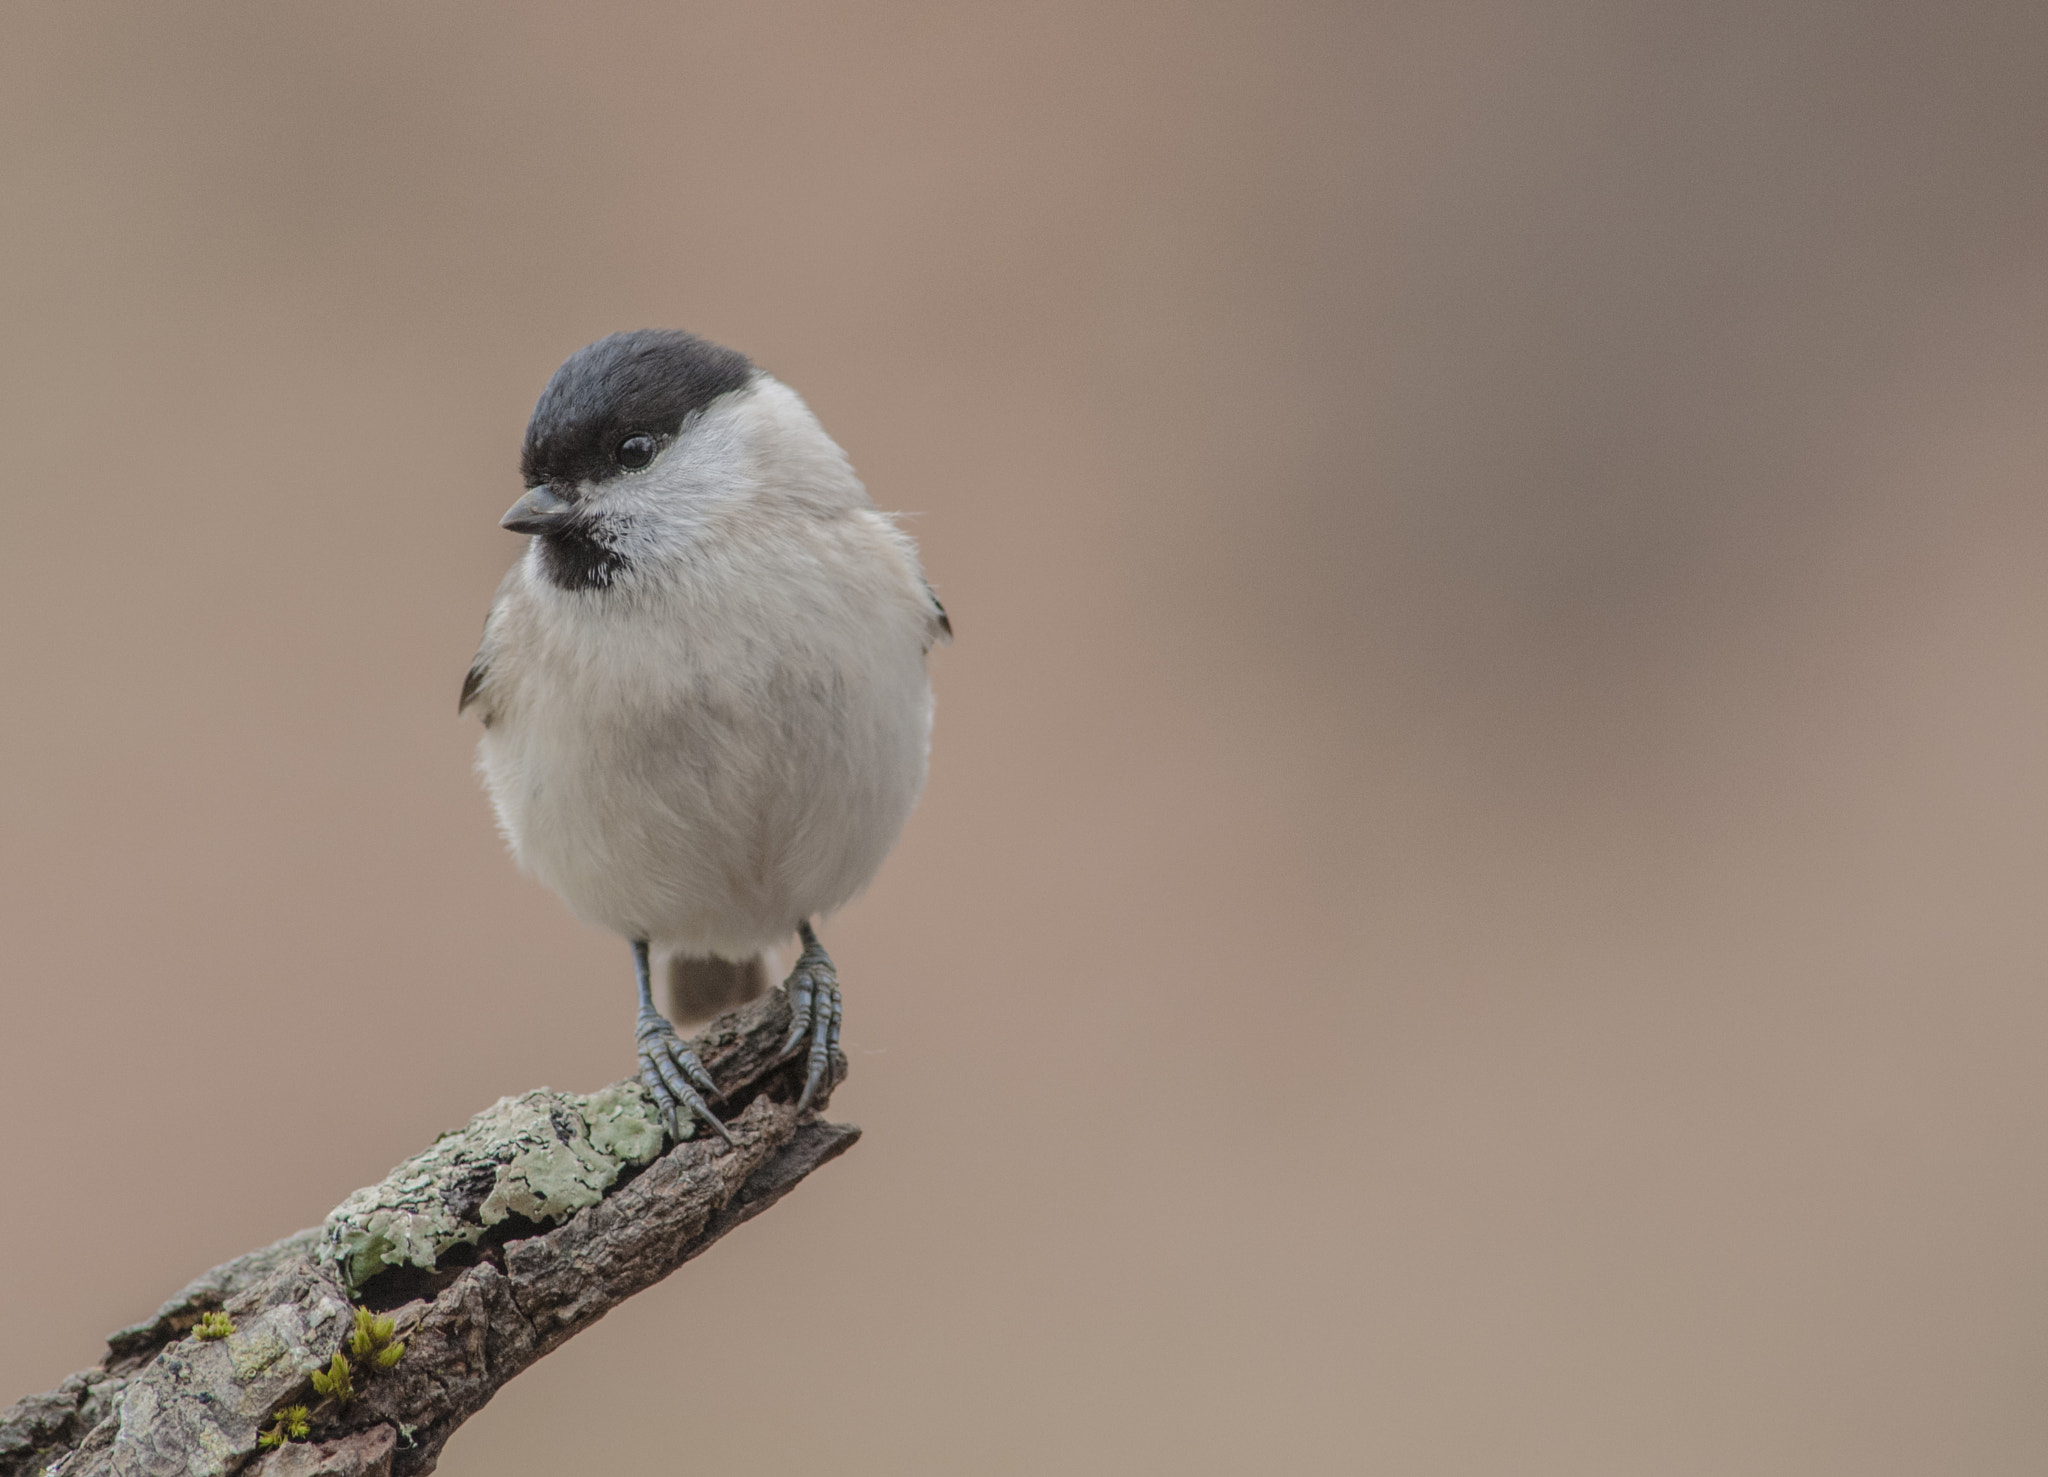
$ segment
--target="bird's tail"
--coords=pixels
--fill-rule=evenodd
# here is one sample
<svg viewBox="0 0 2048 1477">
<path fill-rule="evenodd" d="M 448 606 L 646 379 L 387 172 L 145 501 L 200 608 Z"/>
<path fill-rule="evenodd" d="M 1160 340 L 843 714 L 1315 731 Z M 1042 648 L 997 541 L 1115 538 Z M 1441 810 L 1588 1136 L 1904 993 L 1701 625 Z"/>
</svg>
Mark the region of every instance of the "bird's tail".
<svg viewBox="0 0 2048 1477">
<path fill-rule="evenodd" d="M 715 957 L 667 956 L 663 963 L 670 1020 L 679 1025 L 706 1020 L 763 994 L 774 981 L 774 959 L 767 952 L 739 962 Z"/>
</svg>

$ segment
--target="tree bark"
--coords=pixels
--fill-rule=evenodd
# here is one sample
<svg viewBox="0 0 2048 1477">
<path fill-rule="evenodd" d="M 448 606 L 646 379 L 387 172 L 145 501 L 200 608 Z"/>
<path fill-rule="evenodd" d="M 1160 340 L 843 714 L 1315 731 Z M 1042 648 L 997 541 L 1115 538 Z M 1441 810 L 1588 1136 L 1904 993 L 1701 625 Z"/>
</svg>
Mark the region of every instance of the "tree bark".
<svg viewBox="0 0 2048 1477">
<path fill-rule="evenodd" d="M 647 1094 L 630 1079 L 587 1097 L 539 1091 L 504 1100 L 337 1208 L 324 1223 L 206 1272 L 142 1323 L 111 1335 L 103 1362 L 0 1414 L 0 1477 L 226 1477 L 402 1477 L 432 1471 L 449 1436 L 512 1377 L 772 1203 L 858 1138 L 859 1129 L 793 1111 L 802 1065 L 774 1060 L 791 1021 L 781 990 L 712 1022 L 695 1045 L 721 1087 L 733 1148 L 707 1133 L 664 1148 Z M 348 1351 L 360 1308 L 392 1319 L 405 1352 L 388 1368 Z M 265 1449 L 258 1439 L 291 1406 L 306 1406 L 307 1437 Z M 312 1379 L 340 1353 L 351 1365 L 352 1398 L 318 1394 Z M 227 1313 L 234 1332 L 200 1326 L 211 1313 Z M 845 1060 L 835 1056 L 832 1086 L 844 1077 Z"/>
</svg>

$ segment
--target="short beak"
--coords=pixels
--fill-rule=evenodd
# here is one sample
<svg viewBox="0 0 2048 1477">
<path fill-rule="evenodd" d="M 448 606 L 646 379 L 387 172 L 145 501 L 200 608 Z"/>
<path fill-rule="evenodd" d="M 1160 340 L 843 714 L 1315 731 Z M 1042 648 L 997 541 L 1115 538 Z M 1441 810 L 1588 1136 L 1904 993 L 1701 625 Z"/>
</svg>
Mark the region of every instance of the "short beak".
<svg viewBox="0 0 2048 1477">
<path fill-rule="evenodd" d="M 520 534 L 542 535 L 562 529 L 575 515 L 575 506 L 547 485 L 530 488 L 507 512 L 501 520 L 502 527 Z"/>
</svg>

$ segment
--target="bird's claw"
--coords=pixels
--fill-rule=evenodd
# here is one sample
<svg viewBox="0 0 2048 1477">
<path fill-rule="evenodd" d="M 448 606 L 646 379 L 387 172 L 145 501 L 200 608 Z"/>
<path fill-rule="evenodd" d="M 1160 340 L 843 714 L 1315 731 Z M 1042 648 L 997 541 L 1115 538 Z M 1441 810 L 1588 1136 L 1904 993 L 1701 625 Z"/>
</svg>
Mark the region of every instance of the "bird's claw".
<svg viewBox="0 0 2048 1477">
<path fill-rule="evenodd" d="M 787 1060 L 802 1051 L 808 1039 L 808 1057 L 805 1083 L 797 1104 L 797 1112 L 804 1111 L 827 1081 L 834 1052 L 838 1049 L 842 1014 L 841 993 L 831 961 L 807 930 L 806 945 L 785 985 L 792 1009 L 792 1027 L 777 1060 Z"/>
<path fill-rule="evenodd" d="M 654 1011 L 643 1011 L 636 1029 L 641 1081 L 647 1086 L 671 1135 L 681 1141 L 686 1117 L 701 1119 L 730 1147 L 733 1142 L 730 1133 L 706 1103 L 706 1096 L 722 1096 L 708 1071 L 667 1020 Z"/>
</svg>

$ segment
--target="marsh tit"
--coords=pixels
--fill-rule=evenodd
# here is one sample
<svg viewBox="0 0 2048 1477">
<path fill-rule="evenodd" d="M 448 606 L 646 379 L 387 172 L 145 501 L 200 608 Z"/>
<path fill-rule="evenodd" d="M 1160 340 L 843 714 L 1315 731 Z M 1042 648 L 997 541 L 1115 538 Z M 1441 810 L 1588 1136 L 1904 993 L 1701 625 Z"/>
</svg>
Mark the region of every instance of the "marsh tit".
<svg viewBox="0 0 2048 1477">
<path fill-rule="evenodd" d="M 845 456 L 794 391 L 738 353 L 683 332 L 644 330 L 607 336 L 570 356 L 544 388 L 526 431 L 521 463 L 526 490 L 501 521 L 529 543 L 500 586 L 459 702 L 483 719 L 478 764 L 515 858 L 586 920 L 630 941 L 637 975 L 639 1074 L 678 1137 L 691 1114 L 731 1141 L 705 1099 L 718 1093 L 712 1078 L 653 1000 L 652 977 L 662 974 L 677 1018 L 706 1016 L 766 989 L 774 948 L 795 932 L 802 949 L 786 982 L 795 1018 L 783 1055 L 808 1054 L 800 1111 L 824 1086 L 841 1025 L 841 988 L 812 924 L 863 890 L 895 841 L 924 784 L 932 709 L 924 657 L 952 631 L 909 538 L 873 505 Z"/>
</svg>

